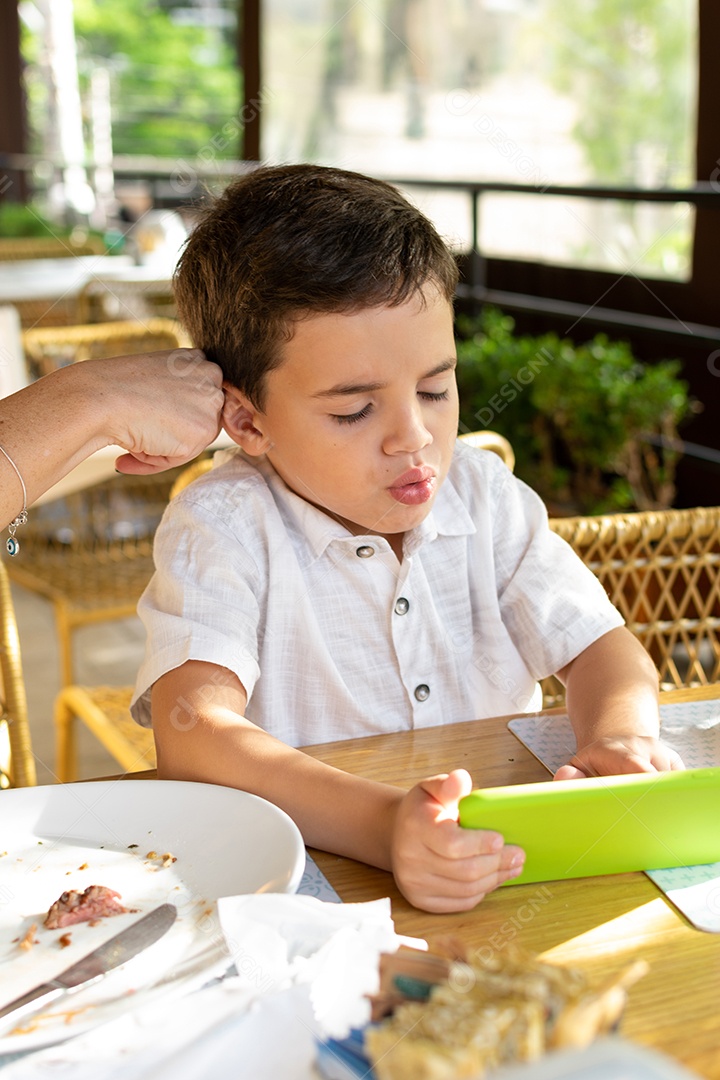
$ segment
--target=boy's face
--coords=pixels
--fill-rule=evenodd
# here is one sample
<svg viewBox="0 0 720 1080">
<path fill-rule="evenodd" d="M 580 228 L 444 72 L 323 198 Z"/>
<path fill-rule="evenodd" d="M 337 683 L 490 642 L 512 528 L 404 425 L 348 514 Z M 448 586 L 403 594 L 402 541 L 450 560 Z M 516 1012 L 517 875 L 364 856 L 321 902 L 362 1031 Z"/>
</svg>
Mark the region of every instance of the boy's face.
<svg viewBox="0 0 720 1080">
<path fill-rule="evenodd" d="M 419 524 L 428 514 L 450 466 L 458 423 L 458 400 L 455 376 L 456 355 L 451 305 L 434 289 L 427 289 L 424 305 L 419 295 L 396 307 L 365 308 L 354 314 L 316 314 L 296 323 L 291 340 L 283 347 L 283 363 L 267 375 L 264 412 L 252 411 L 252 425 L 265 439 L 255 444 L 255 452 L 265 451 L 272 465 L 293 491 L 343 523 L 353 533 L 375 533 L 385 536 L 400 555 L 403 533 Z"/>
</svg>

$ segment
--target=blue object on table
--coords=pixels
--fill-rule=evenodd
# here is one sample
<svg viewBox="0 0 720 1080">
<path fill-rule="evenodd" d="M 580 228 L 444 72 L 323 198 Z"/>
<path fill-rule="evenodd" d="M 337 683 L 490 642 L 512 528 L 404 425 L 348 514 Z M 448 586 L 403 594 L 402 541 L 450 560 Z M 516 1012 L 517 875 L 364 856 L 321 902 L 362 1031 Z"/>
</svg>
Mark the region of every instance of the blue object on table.
<svg viewBox="0 0 720 1080">
<path fill-rule="evenodd" d="M 373 1080 L 374 1074 L 364 1050 L 363 1033 L 361 1029 L 354 1029 L 343 1039 L 330 1038 L 317 1043 L 316 1065 L 324 1080 Z"/>
</svg>

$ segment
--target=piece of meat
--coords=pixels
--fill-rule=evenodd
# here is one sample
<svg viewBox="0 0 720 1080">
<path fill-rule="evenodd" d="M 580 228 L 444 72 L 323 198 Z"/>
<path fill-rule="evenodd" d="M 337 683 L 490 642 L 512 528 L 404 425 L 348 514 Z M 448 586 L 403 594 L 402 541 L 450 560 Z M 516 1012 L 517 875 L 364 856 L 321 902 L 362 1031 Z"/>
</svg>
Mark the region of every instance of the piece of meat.
<svg viewBox="0 0 720 1080">
<path fill-rule="evenodd" d="M 51 906 L 44 921 L 44 926 L 49 929 L 61 928 L 83 922 L 126 913 L 127 909 L 119 902 L 120 894 L 106 887 L 98 885 L 91 885 L 82 892 L 72 890 L 64 892 Z"/>
</svg>

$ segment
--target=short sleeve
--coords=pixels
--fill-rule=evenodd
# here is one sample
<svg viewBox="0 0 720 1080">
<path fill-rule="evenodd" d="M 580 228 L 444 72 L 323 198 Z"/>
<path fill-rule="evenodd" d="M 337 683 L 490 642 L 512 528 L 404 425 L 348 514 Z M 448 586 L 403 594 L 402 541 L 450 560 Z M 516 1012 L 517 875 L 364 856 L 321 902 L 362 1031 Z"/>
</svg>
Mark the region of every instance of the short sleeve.
<svg viewBox="0 0 720 1080">
<path fill-rule="evenodd" d="M 170 504 L 156 533 L 154 549 L 156 572 L 138 605 L 138 612 L 147 632 L 145 660 L 139 672 L 131 712 L 139 723 L 150 727 L 150 689 L 161 676 L 191 660 L 205 661 L 228 669 L 238 677 L 249 697 L 259 676 L 258 650 L 259 596 L 262 592 L 261 575 L 256 564 L 219 515 L 181 495 Z"/>
<path fill-rule="evenodd" d="M 595 576 L 568 544 L 550 529 L 546 509 L 541 499 L 524 482 L 506 472 L 504 482 L 498 491 L 494 517 L 494 543 L 498 596 L 503 622 L 533 677 L 539 680 L 557 672 L 605 633 L 624 624 L 622 617 Z"/>
</svg>

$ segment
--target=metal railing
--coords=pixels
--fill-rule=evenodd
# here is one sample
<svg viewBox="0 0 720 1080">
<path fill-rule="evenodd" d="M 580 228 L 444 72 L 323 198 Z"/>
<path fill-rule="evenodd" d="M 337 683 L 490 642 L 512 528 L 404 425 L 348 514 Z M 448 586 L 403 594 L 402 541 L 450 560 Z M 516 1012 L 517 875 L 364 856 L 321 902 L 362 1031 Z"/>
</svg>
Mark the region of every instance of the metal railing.
<svg viewBox="0 0 720 1080">
<path fill-rule="evenodd" d="M 700 343 L 720 343 L 720 328 L 661 316 L 491 288 L 487 285 L 487 262 L 480 245 L 481 201 L 486 194 L 512 194 L 642 203 L 686 203 L 696 208 L 720 210 L 720 184 L 702 181 L 686 188 L 646 188 L 585 185 L 579 186 L 488 181 L 447 180 L 415 177 L 386 177 L 401 188 L 415 188 L 464 193 L 471 203 L 471 246 L 467 256 L 465 277 L 458 289 L 458 297 L 478 307 L 489 303 L 504 310 L 568 319 L 575 323 L 584 320 L 603 327 L 668 335 Z M 223 184 L 257 166 L 257 162 L 214 160 L 210 166 L 203 162 L 174 159 L 117 157 L 112 164 L 116 182 L 144 182 L 154 206 L 177 208 L 201 201 L 209 188 Z M 0 155 L 0 176 L 21 172 L 31 180 L 39 161 L 30 155 Z M 43 161 L 46 184 L 51 173 L 60 173 L 57 163 Z M 93 166 L 90 162 L 86 167 L 91 179 Z"/>
</svg>

